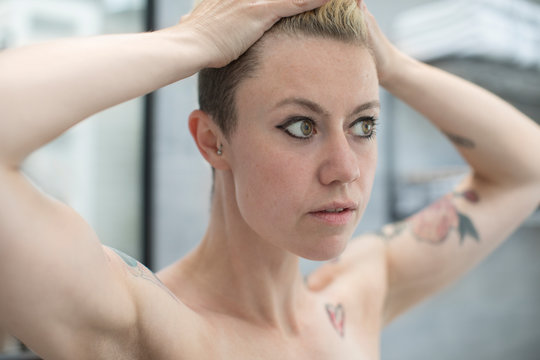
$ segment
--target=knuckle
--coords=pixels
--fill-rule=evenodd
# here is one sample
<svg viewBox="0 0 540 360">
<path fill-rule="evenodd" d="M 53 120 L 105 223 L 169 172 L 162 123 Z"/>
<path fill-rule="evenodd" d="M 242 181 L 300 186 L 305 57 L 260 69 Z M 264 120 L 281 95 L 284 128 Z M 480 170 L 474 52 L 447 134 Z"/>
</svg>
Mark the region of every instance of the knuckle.
<svg viewBox="0 0 540 360">
<path fill-rule="evenodd" d="M 292 4 L 295 6 L 303 8 L 304 7 L 308 5 L 309 1 L 307 0 L 291 0 Z"/>
</svg>

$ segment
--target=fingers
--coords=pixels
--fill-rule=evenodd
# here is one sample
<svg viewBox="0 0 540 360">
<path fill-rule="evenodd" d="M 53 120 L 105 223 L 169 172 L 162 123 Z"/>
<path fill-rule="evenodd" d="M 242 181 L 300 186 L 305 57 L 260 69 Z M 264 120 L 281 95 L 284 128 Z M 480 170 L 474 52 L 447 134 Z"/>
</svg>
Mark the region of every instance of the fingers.
<svg viewBox="0 0 540 360">
<path fill-rule="evenodd" d="M 296 7 L 300 9 L 300 12 L 305 11 L 311 10 L 319 7 L 331 0 L 286 0 L 291 3 Z"/>
<path fill-rule="evenodd" d="M 193 32 L 206 41 L 198 41 L 202 46 L 207 48 L 204 52 L 212 59 L 208 61 L 210 67 L 222 67 L 237 58 L 262 36 L 265 32 L 281 18 L 291 16 L 320 7 L 331 0 L 201 0 L 192 12 L 181 18 L 180 23 L 185 26 L 192 26 Z"/>
<path fill-rule="evenodd" d="M 358 3 L 359 8 L 367 15 L 371 15 L 372 16 L 369 10 L 365 1 L 363 0 L 359 0 Z"/>
<path fill-rule="evenodd" d="M 315 9 L 321 6 L 331 0 L 280 0 L 275 2 L 276 12 L 279 17 L 287 17 L 295 15 L 304 12 Z"/>
</svg>

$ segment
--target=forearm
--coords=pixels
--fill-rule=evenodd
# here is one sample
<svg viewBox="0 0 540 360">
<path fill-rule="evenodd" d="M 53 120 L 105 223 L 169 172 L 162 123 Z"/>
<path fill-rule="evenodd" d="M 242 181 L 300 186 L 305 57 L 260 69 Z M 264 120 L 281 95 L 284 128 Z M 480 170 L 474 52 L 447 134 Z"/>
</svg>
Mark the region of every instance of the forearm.
<svg viewBox="0 0 540 360">
<path fill-rule="evenodd" d="M 163 31 L 151 33 L 106 36 L 78 39 L 71 39 L 6 51 L 0 55 L 0 161 L 10 166 L 17 166 L 31 152 L 53 139 L 72 126 L 91 115 L 117 104 L 142 95 L 191 75 L 205 66 L 196 38 L 186 31 L 177 28 L 177 32 Z"/>
<path fill-rule="evenodd" d="M 540 185 L 540 127 L 512 106 L 485 90 L 462 79 L 430 66 L 402 56 L 400 60 L 398 70 L 387 80 L 382 83 L 385 88 L 425 116 L 454 142 L 457 148 L 473 169 L 474 175 L 492 183 L 504 185 L 536 184 L 537 189 Z"/>
</svg>

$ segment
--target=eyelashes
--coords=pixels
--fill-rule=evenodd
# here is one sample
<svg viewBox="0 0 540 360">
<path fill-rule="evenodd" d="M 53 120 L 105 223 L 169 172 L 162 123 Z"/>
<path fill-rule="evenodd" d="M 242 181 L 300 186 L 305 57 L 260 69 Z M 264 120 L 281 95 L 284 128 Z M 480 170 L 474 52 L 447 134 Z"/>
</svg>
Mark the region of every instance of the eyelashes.
<svg viewBox="0 0 540 360">
<path fill-rule="evenodd" d="M 363 117 L 358 119 L 350 125 L 350 129 L 353 130 L 353 135 L 368 139 L 372 139 L 376 135 L 377 119 L 371 116 L 372 117 Z"/>
<path fill-rule="evenodd" d="M 278 128 L 284 131 L 288 135 L 295 138 L 300 139 L 310 139 L 314 135 L 318 133 L 315 122 L 311 119 L 306 117 L 294 117 L 289 119 L 283 124 L 278 126 Z"/>
<path fill-rule="evenodd" d="M 308 117 L 300 116 L 296 116 L 288 119 L 282 124 L 277 126 L 277 128 L 283 131 L 288 135 L 296 139 L 305 140 L 311 140 L 318 132 L 317 126 L 315 121 Z M 355 120 L 349 127 L 349 131 L 353 136 L 367 140 L 375 138 L 376 131 L 377 119 L 371 115 L 366 117 L 361 117 Z"/>
</svg>

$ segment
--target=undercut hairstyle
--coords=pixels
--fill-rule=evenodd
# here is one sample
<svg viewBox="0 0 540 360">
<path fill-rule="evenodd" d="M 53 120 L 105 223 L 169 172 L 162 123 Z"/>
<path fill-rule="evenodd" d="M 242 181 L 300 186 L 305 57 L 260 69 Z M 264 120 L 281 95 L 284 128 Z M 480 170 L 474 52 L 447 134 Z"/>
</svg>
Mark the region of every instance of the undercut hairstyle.
<svg viewBox="0 0 540 360">
<path fill-rule="evenodd" d="M 331 0 L 320 8 L 293 16 L 281 19 L 239 58 L 223 68 L 209 68 L 201 70 L 198 77 L 198 89 L 200 109 L 210 115 L 228 140 L 235 130 L 237 122 L 235 100 L 236 89 L 243 80 L 254 75 L 260 63 L 260 53 L 266 37 L 274 35 L 302 36 L 336 40 L 368 48 L 367 41 L 367 29 L 364 19 L 363 13 L 359 8 L 356 0 Z"/>
</svg>

